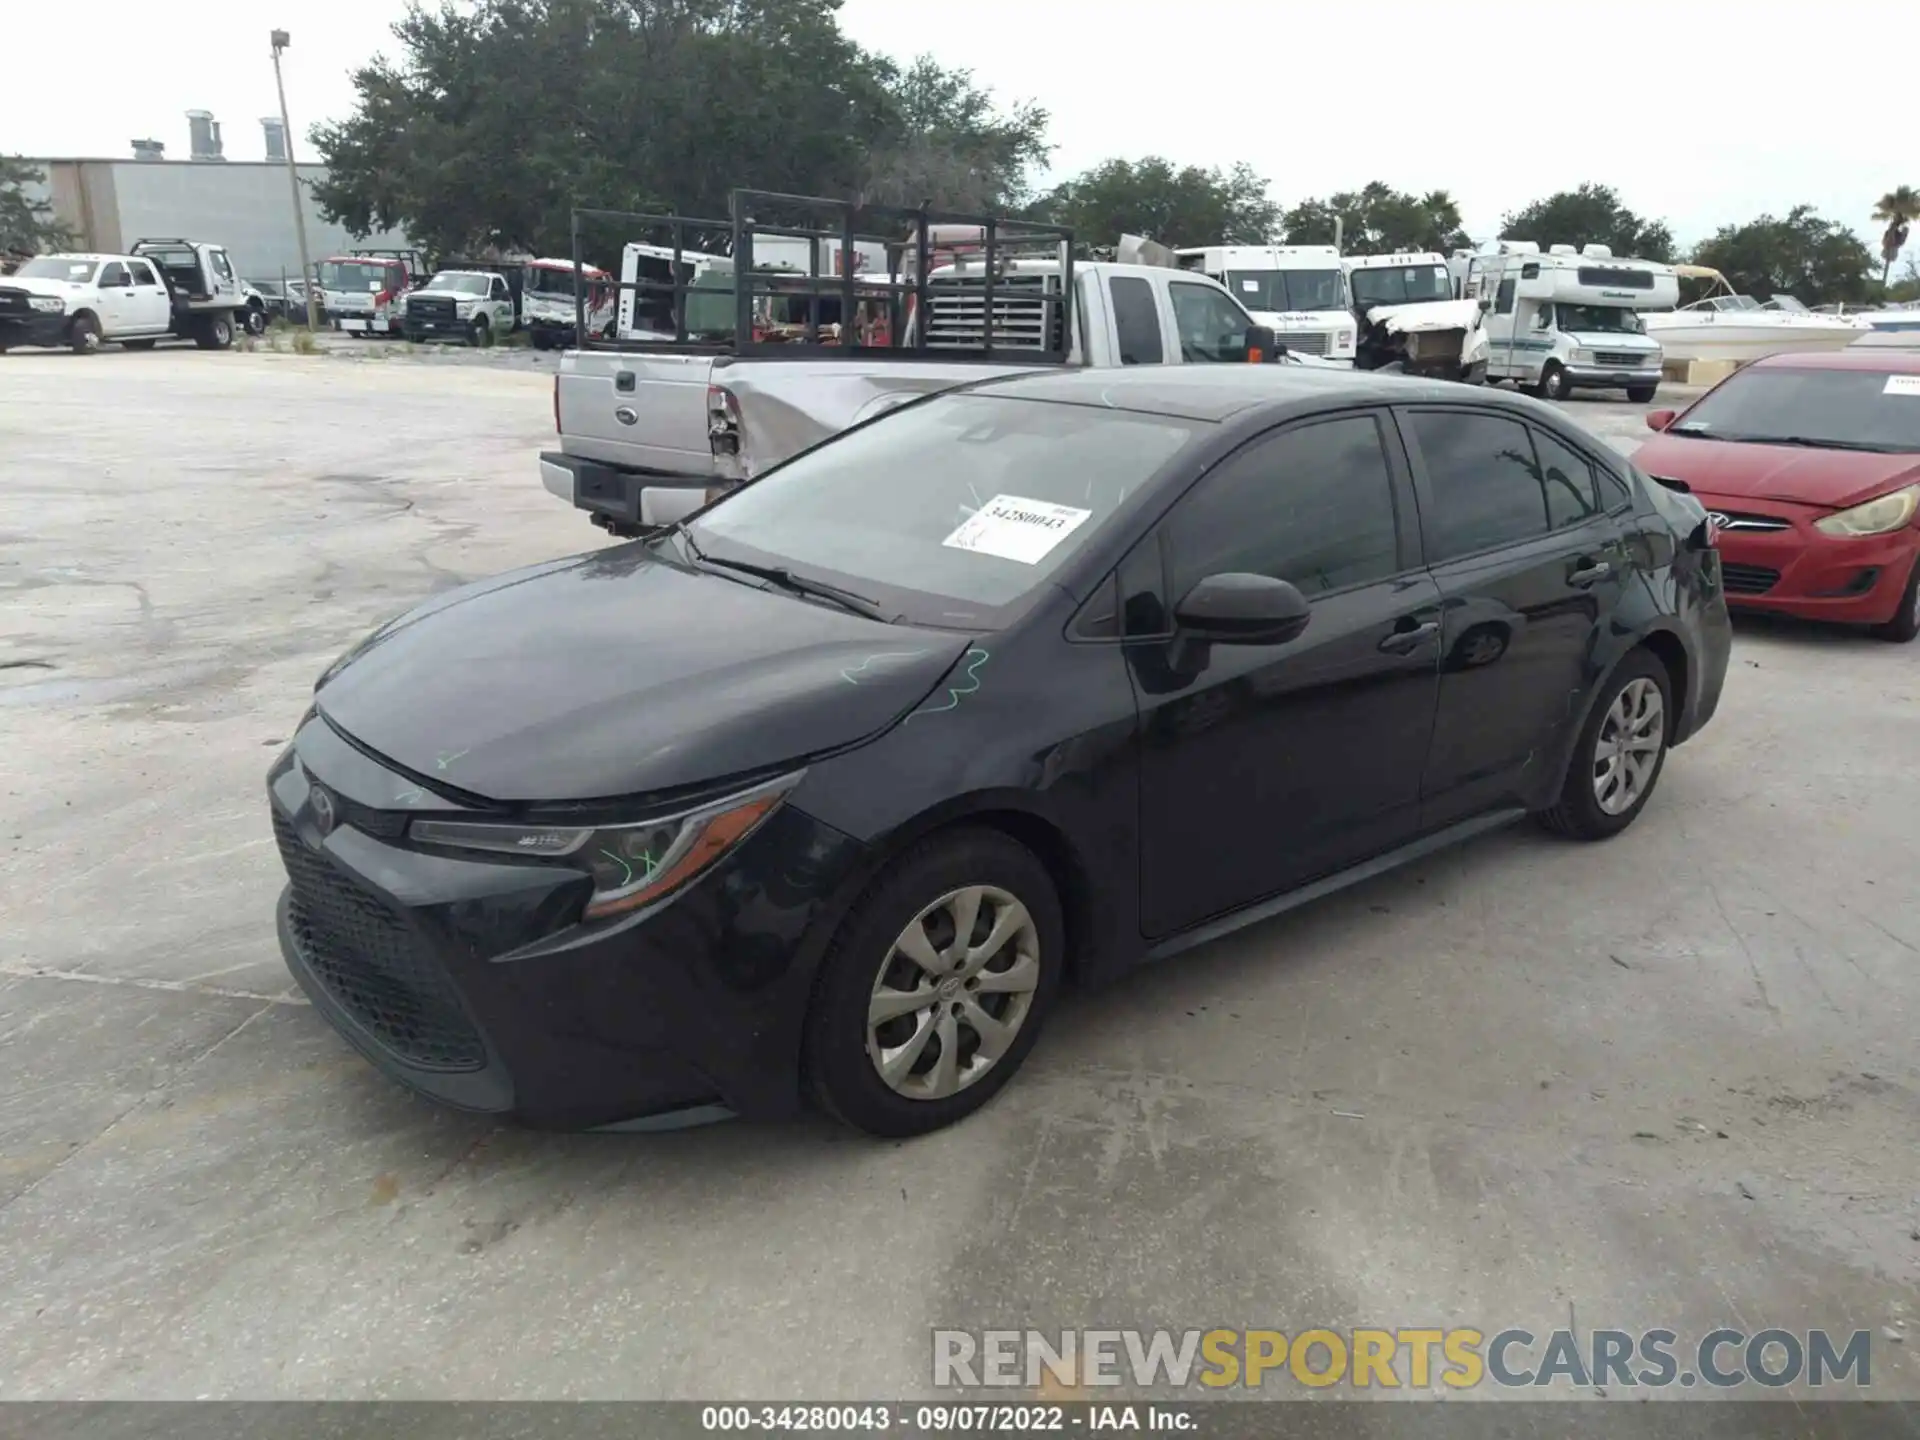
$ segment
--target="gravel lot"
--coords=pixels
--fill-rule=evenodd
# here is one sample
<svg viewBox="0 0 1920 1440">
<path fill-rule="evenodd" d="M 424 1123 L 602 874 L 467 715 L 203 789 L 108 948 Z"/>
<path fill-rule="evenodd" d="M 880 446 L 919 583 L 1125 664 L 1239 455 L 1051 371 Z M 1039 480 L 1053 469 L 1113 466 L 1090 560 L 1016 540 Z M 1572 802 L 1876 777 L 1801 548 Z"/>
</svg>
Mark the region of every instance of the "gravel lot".
<svg viewBox="0 0 1920 1440">
<path fill-rule="evenodd" d="M 911 1145 L 875 1144 L 812 1121 L 644 1136 L 550 1137 L 436 1111 L 375 1075 L 293 993 L 271 933 L 278 878 L 262 778 L 324 664 L 372 625 L 443 585 L 597 542 L 601 536 L 539 487 L 532 457 L 551 429 L 547 377 L 531 365 L 172 352 L 0 358 L 0 1055 L 0 1397 L 884 1397 L 928 1391 L 931 1326 L 1505 1325 L 1873 1330 L 1875 1393 L 1920 1398 L 1913 1311 L 1920 1288 L 1920 826 L 1920 649 L 1783 625 L 1742 625 L 1720 717 L 1670 764 L 1655 802 L 1629 836 L 1596 849 L 1509 830 L 1066 1004 L 1020 1081 L 975 1121 Z M 1575 414 L 1627 450 L 1643 432 L 1632 406 L 1577 401 Z"/>
</svg>

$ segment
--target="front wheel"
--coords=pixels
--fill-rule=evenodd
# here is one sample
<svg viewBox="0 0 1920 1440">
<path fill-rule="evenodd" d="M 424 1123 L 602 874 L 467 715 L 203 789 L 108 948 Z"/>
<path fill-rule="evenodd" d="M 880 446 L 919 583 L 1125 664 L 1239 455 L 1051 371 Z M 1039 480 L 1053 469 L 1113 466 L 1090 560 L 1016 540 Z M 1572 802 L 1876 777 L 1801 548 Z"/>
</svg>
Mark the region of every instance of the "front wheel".
<svg viewBox="0 0 1920 1440">
<path fill-rule="evenodd" d="M 1537 817 L 1548 830 L 1581 840 L 1601 840 L 1617 834 L 1633 822 L 1655 788 L 1664 763 L 1673 704 L 1668 673 L 1659 659 L 1646 650 L 1635 650 L 1621 663 L 1582 729 L 1557 802 Z"/>
<path fill-rule="evenodd" d="M 1541 398 L 1553 401 L 1563 401 L 1571 394 L 1572 386 L 1566 371 L 1558 362 L 1549 361 L 1544 368 L 1534 393 Z"/>
<path fill-rule="evenodd" d="M 530 338 L 532 346 L 535 350 L 544 351 L 553 349 L 553 340 L 549 331 L 537 328 L 530 331 Z"/>
<path fill-rule="evenodd" d="M 249 305 L 244 313 L 243 326 L 246 334 L 255 337 L 263 335 L 268 327 L 268 318 L 263 307 Z"/>
<path fill-rule="evenodd" d="M 72 352 L 79 355 L 89 355 L 97 353 L 102 343 L 102 336 L 99 321 L 92 314 L 83 312 L 73 319 L 68 329 L 68 344 Z"/>
<path fill-rule="evenodd" d="M 491 324 L 485 316 L 476 316 L 471 323 L 469 337 L 471 345 L 476 348 L 481 348 L 492 344 Z"/>
<path fill-rule="evenodd" d="M 997 830 L 970 829 L 932 837 L 896 861 L 856 903 L 827 954 L 807 1022 L 804 1066 L 811 1091 L 823 1109 L 870 1135 L 893 1138 L 922 1134 L 952 1123 L 982 1107 L 1010 1078 L 1031 1050 L 1063 970 L 1065 931 L 1057 892 L 1045 867 L 1030 850 Z"/>
<path fill-rule="evenodd" d="M 1628 401 L 1635 404 L 1647 404 L 1654 400 L 1657 390 L 1657 386 L 1636 386 L 1628 387 L 1626 393 Z"/>
<path fill-rule="evenodd" d="M 1920 634 L 1920 555 L 1917 555 L 1910 571 L 1909 579 L 1903 593 L 1899 608 L 1891 619 L 1873 628 L 1873 633 L 1880 638 L 1896 643 L 1910 643 Z"/>
</svg>

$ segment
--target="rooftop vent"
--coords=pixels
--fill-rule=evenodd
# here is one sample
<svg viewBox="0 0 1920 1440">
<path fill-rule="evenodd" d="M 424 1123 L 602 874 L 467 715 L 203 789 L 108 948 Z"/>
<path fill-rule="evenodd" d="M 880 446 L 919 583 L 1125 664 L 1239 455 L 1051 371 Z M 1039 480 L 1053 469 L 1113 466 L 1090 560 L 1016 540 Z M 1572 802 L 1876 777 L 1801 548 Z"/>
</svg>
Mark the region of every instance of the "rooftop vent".
<svg viewBox="0 0 1920 1440">
<path fill-rule="evenodd" d="M 201 110 L 191 110 L 186 113 L 190 128 L 190 158 L 195 161 L 223 161 L 224 157 L 219 124 L 209 111 Z"/>
<path fill-rule="evenodd" d="M 134 158 L 141 161 L 158 161 L 164 159 L 165 146 L 163 142 L 149 138 L 147 139 L 135 139 L 130 142 Z"/>
<path fill-rule="evenodd" d="M 1568 256 L 1573 256 L 1577 253 L 1575 247 L 1569 244 L 1555 244 L 1550 246 L 1549 253 L 1553 255 Z"/>
<path fill-rule="evenodd" d="M 1595 243 L 1588 243 L 1581 248 L 1581 255 L 1588 258 L 1613 258 L 1613 253 L 1609 247 L 1603 244 Z"/>
</svg>

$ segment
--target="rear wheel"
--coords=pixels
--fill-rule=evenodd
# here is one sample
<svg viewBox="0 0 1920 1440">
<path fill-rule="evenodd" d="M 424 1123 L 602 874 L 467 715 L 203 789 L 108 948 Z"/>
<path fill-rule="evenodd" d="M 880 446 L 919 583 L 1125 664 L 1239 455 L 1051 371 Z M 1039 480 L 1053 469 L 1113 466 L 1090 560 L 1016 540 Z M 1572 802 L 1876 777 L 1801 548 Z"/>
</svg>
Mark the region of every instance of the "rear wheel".
<svg viewBox="0 0 1920 1440">
<path fill-rule="evenodd" d="M 1563 401 L 1571 394 L 1572 386 L 1565 370 L 1557 361 L 1549 361 L 1544 367 L 1539 381 L 1534 388 L 1534 393 L 1541 398 L 1554 401 Z"/>
<path fill-rule="evenodd" d="M 1628 401 L 1635 404 L 1646 404 L 1652 402 L 1656 394 L 1657 386 L 1636 386 L 1627 388 L 1626 393 Z"/>
<path fill-rule="evenodd" d="M 1916 555 L 1899 607 L 1892 619 L 1873 627 L 1873 633 L 1880 638 L 1896 643 L 1910 643 L 1920 634 L 1920 555 Z"/>
<path fill-rule="evenodd" d="M 1659 659 L 1646 650 L 1635 650 L 1619 665 L 1581 732 L 1558 801 L 1536 818 L 1549 830 L 1581 840 L 1607 839 L 1630 826 L 1653 792 L 1664 763 L 1672 704 L 1668 672 Z"/>
<path fill-rule="evenodd" d="M 80 312 L 70 323 L 68 329 L 68 344 L 73 353 L 84 355 L 97 354 L 102 340 L 101 329 L 97 318 L 88 312 Z"/>
<path fill-rule="evenodd" d="M 1065 934 L 1058 896 L 1046 869 L 1032 852 L 1001 832 L 973 828 L 934 837 L 905 854 L 867 891 L 844 922 L 826 958 L 807 1022 L 804 1070 L 820 1106 L 852 1126 L 883 1138 L 918 1135 L 952 1123 L 980 1108 L 1008 1081 L 1032 1048 L 1063 970 Z"/>
<path fill-rule="evenodd" d="M 234 323 L 231 315 L 226 313 L 213 313 L 196 317 L 192 329 L 194 343 L 200 348 L 208 350 L 223 350 L 232 346 L 234 335 Z"/>
</svg>

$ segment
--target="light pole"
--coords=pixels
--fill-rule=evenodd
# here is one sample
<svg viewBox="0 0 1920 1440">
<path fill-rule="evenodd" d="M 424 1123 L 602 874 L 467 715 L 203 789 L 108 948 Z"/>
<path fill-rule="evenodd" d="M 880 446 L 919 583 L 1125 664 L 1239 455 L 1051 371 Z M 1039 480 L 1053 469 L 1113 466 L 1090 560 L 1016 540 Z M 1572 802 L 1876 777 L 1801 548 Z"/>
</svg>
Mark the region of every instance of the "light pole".
<svg viewBox="0 0 1920 1440">
<path fill-rule="evenodd" d="M 281 114 L 283 145 L 297 234 L 309 330 L 317 334 L 319 327 L 318 305 L 314 290 L 315 280 L 309 256 L 299 184 L 293 146 L 293 134 L 289 118 L 280 61 L 282 51 L 290 46 L 289 32 L 276 28 L 271 34 L 272 55 Z"/>
</svg>

